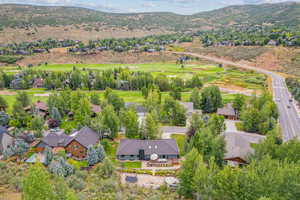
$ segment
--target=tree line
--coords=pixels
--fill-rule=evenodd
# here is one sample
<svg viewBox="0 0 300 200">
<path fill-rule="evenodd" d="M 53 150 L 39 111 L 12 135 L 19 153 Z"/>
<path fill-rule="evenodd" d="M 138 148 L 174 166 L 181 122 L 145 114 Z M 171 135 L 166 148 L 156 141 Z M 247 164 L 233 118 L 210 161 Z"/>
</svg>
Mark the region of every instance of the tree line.
<svg viewBox="0 0 300 200">
<path fill-rule="evenodd" d="M 94 90 L 103 90 L 108 87 L 113 89 L 128 90 L 143 90 L 145 93 L 149 88 L 157 86 L 162 91 L 168 91 L 172 90 L 180 92 L 187 88 L 202 87 L 203 84 L 201 78 L 196 73 L 190 80 L 184 80 L 180 77 L 170 78 L 163 74 L 160 74 L 155 77 L 149 72 L 138 71 L 134 72 L 126 68 L 115 68 L 115 69 L 99 71 L 86 69 L 80 70 L 75 67 L 74 66 L 71 72 L 52 72 L 40 70 L 23 70 L 17 74 L 13 74 L 4 72 L 0 72 L 0 88 L 23 89 L 27 89 L 35 87 L 42 87 L 50 90 L 61 89 L 65 89 L 69 88 L 73 90 L 79 89 Z M 40 83 L 37 85 L 36 81 Z"/>
</svg>

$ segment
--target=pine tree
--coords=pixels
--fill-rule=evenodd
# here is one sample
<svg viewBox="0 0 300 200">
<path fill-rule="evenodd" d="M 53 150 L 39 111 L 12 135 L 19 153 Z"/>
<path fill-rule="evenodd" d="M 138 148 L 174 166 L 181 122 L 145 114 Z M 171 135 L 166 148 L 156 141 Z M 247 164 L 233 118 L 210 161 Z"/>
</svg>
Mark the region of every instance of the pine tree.
<svg viewBox="0 0 300 200">
<path fill-rule="evenodd" d="M 99 158 L 98 156 L 97 149 L 96 151 L 95 147 L 91 146 L 88 147 L 87 155 L 86 159 L 87 159 L 89 165 L 92 166 L 98 163 Z"/>
<path fill-rule="evenodd" d="M 142 132 L 141 138 L 144 139 L 156 139 L 159 135 L 159 127 L 157 122 L 154 118 L 151 113 L 148 113 L 145 120 L 144 125 Z"/>
</svg>

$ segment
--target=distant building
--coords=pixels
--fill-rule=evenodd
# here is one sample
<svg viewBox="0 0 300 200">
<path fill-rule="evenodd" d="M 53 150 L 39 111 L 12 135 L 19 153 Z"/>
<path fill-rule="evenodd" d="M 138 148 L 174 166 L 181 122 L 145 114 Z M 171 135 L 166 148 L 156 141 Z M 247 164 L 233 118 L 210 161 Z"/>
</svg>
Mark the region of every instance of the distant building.
<svg viewBox="0 0 300 200">
<path fill-rule="evenodd" d="M 36 78 L 35 80 L 34 78 L 33 84 L 33 88 L 42 88 L 44 85 L 44 80 L 41 78 Z"/>
<path fill-rule="evenodd" d="M 224 119 L 237 120 L 237 116 L 234 108 L 233 107 L 232 103 L 228 103 L 230 104 L 226 104 L 223 108 L 219 108 L 217 111 L 217 114 L 220 115 L 224 116 L 226 118 Z"/>
<path fill-rule="evenodd" d="M 117 158 L 120 160 L 150 160 L 152 155 L 154 155 L 161 159 L 178 159 L 179 157 L 179 150 L 176 141 L 173 139 L 150 140 L 145 140 L 123 139 L 120 142 L 117 152 Z"/>
<path fill-rule="evenodd" d="M 30 112 L 32 114 L 36 114 L 44 118 L 46 118 L 49 114 L 49 112 L 48 107 L 46 103 L 39 100 L 32 106 L 29 106 L 25 107 L 25 111 L 28 112 Z"/>
</svg>

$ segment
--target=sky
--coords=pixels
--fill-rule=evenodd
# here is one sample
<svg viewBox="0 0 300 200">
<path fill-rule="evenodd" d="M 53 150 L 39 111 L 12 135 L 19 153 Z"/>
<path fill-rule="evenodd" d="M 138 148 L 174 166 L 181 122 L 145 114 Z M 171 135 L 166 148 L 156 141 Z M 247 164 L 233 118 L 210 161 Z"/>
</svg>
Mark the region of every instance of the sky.
<svg viewBox="0 0 300 200">
<path fill-rule="evenodd" d="M 131 13 L 132 12 L 156 12 L 165 11 L 172 12 L 180 14 L 192 14 L 197 13 L 203 11 L 207 11 L 224 7 L 231 5 L 255 4 L 266 3 L 275 3 L 284 2 L 288 0 L 0 0 L 0 3 L 19 3 L 23 4 L 46 5 L 71 6 L 90 8 L 107 12 Z M 300 1 L 300 0 L 293 0 L 296 1 Z"/>
</svg>

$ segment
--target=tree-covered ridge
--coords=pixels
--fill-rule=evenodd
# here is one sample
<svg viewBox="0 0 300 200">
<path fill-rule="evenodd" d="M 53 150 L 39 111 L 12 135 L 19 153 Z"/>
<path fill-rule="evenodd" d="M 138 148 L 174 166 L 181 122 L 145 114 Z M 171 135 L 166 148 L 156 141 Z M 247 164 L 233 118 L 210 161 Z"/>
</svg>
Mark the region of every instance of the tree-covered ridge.
<svg viewBox="0 0 300 200">
<path fill-rule="evenodd" d="M 185 31 L 204 28 L 205 27 L 216 28 L 227 27 L 233 24 L 244 24 L 249 26 L 256 25 L 263 25 L 267 24 L 272 25 L 290 27 L 297 27 L 299 23 L 300 4 L 288 2 L 289 3 L 250 5 L 232 6 L 212 11 L 204 12 L 192 15 L 180 15 L 172 13 L 146 13 L 124 14 L 107 13 L 88 9 L 71 7 L 52 7 L 21 5 L 12 5 L 8 4 L 0 6 L 0 24 L 5 27 L 17 27 L 24 28 L 32 26 L 57 25 L 75 25 L 87 23 L 92 24 L 95 26 L 126 27 L 130 29 L 148 29 L 163 28 L 169 30 L 178 30 Z"/>
<path fill-rule="evenodd" d="M 300 46 L 300 33 L 298 30 L 285 28 L 266 27 L 260 26 L 248 27 L 246 26 L 242 27 L 236 26 L 236 27 L 225 29 L 213 31 L 198 32 L 197 35 L 201 36 L 202 43 L 206 46 L 263 46 L 268 45 L 275 46 L 279 45 L 286 46 Z"/>
<path fill-rule="evenodd" d="M 69 53 L 92 53 L 98 51 L 106 51 L 110 50 L 118 52 L 122 52 L 132 50 L 143 51 L 148 52 L 152 52 L 165 50 L 166 45 L 175 44 L 173 43 L 191 42 L 193 39 L 191 35 L 185 34 L 169 34 L 165 35 L 152 35 L 144 37 L 138 38 L 130 38 L 116 39 L 114 38 L 98 40 L 90 40 L 88 44 L 84 44 L 82 41 L 68 40 L 54 40 L 56 39 L 39 40 L 32 42 L 28 42 L 16 43 L 0 46 L 0 55 L 30 55 L 36 53 L 49 53 L 50 49 L 57 48 L 69 48 Z"/>
</svg>

